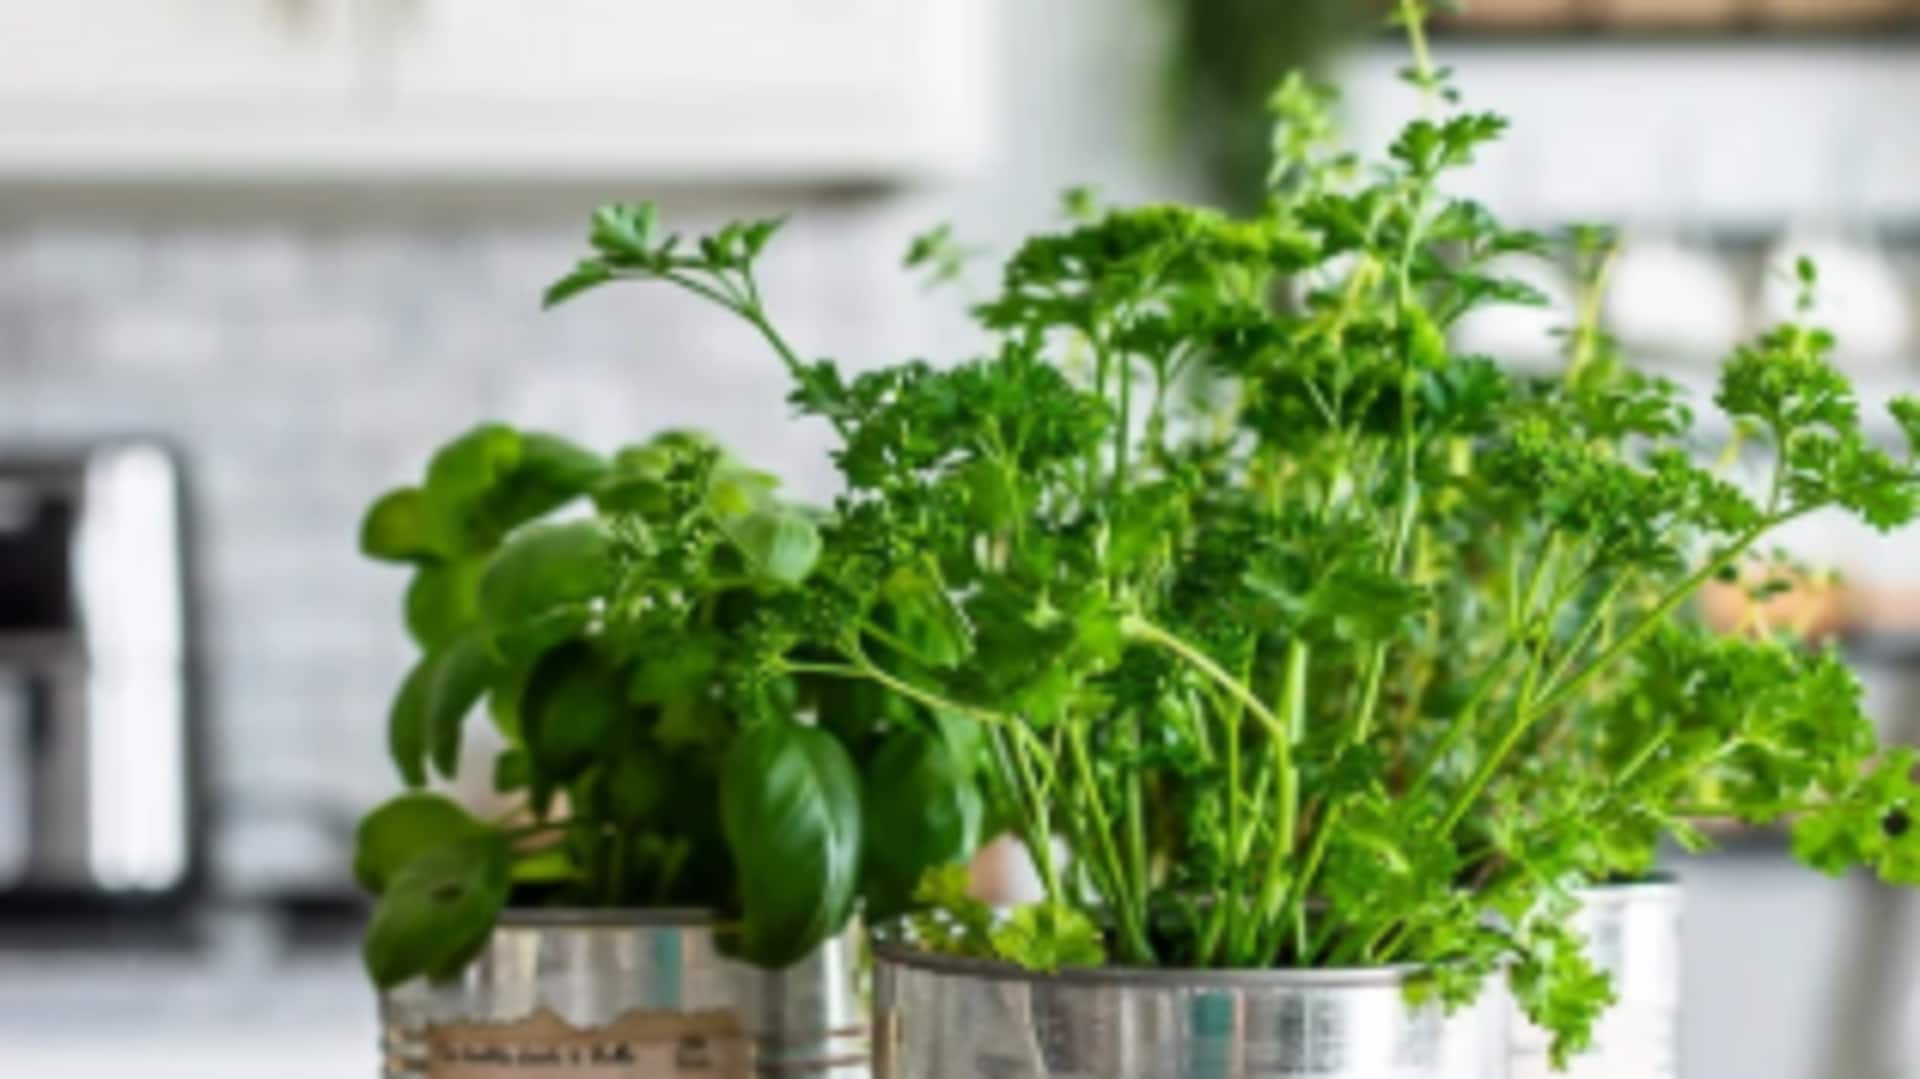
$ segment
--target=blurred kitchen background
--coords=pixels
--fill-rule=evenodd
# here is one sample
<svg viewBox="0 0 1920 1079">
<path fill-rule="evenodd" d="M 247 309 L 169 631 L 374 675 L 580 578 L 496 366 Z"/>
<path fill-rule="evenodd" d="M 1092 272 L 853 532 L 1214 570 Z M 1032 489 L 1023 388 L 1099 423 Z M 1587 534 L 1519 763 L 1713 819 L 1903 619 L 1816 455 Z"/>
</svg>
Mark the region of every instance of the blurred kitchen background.
<svg viewBox="0 0 1920 1079">
<path fill-rule="evenodd" d="M 1376 151 L 1412 107 L 1393 38 L 1354 19 L 1345 0 L 309 0 L 13 0 L 0 6 L 0 1075 L 334 1077 L 372 1074 L 373 1007 L 353 954 L 360 913 L 346 869 L 353 817 L 396 785 L 383 752 L 386 701 L 409 657 L 398 614 L 402 578 L 355 555 L 357 515 L 373 494 L 417 474 L 431 446 L 484 416 L 558 430 L 603 448 L 668 425 L 705 427 L 807 493 L 831 490 L 822 432 L 784 422 L 783 380 L 742 329 L 678 295 L 617 289 L 544 316 L 536 297 L 576 257 L 588 208 L 607 197 L 657 197 L 688 232 L 735 215 L 793 212 L 769 262 L 765 292 L 804 349 L 859 363 L 963 353 L 970 341 L 954 294 L 930 295 L 897 268 L 909 236 L 940 220 L 989 253 L 1053 219 L 1060 187 L 1091 182 L 1110 198 L 1240 198 L 1260 180 L 1263 87 L 1295 60 L 1344 82 L 1353 135 Z M 1481 0 L 1435 34 L 1468 99 L 1512 115 L 1515 131 L 1466 184 L 1516 222 L 1609 219 L 1629 238 L 1608 320 L 1636 354 L 1706 394 L 1720 349 L 1791 305 L 1781 274 L 1800 251 L 1823 261 L 1823 308 L 1869 401 L 1920 389 L 1920 0 Z M 1676 864 L 1690 884 L 1684 1042 L 1686 1079 L 1863 1079 L 1920 1073 L 1920 943 L 1907 896 L 1791 869 L 1778 837 L 1738 836 L 1722 852 Z M 1847 633 L 1887 727 L 1919 742 L 1920 534 L 1883 539 L 1815 521 L 1791 538 L 1795 554 L 1848 576 L 1805 617 Z M 1548 318 L 1517 311 L 1462 328 L 1473 346 L 1545 364 Z M 1548 269 L 1528 271 L 1551 296 L 1568 287 Z"/>
</svg>

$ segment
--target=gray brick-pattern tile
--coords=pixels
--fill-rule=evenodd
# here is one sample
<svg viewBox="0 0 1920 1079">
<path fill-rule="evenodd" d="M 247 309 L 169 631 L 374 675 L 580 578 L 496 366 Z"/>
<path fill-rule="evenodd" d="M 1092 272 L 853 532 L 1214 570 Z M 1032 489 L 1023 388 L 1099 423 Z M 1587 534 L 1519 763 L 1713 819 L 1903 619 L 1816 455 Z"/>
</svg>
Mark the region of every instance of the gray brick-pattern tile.
<svg viewBox="0 0 1920 1079">
<path fill-rule="evenodd" d="M 572 212 L 490 226 L 413 223 L 366 225 L 210 220 L 197 225 L 57 221 L 0 226 L 0 443 L 71 442 L 135 432 L 163 435 L 183 449 L 193 478 L 216 791 L 240 812 L 315 802 L 348 814 L 394 786 L 382 745 L 388 697 L 412 656 L 398 617 L 406 573 L 361 561 L 353 547 L 360 509 L 378 490 L 414 479 L 438 443 L 485 416 L 557 430 L 606 449 L 670 426 L 707 428 L 811 498 L 832 493 L 825 429 L 787 423 L 786 380 L 761 341 L 734 320 L 663 288 L 621 288 L 542 315 L 538 292 L 578 256 L 580 225 Z M 904 352 L 942 304 L 892 276 L 907 235 L 920 225 L 883 201 L 827 202 L 796 214 L 767 264 L 764 288 L 801 350 L 866 367 Z M 223 876 L 261 886 L 287 868 L 275 860 L 250 867 L 248 840 L 236 840 Z M 674 215 L 687 231 L 760 206 L 692 205 Z"/>
</svg>

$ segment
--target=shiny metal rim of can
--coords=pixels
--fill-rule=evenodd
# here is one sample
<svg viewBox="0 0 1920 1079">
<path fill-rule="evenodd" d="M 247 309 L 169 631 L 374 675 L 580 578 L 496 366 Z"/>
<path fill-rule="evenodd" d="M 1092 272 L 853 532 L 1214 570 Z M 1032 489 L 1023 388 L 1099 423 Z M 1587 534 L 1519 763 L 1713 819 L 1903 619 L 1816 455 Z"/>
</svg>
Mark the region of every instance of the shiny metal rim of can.
<svg viewBox="0 0 1920 1079">
<path fill-rule="evenodd" d="M 552 928 L 575 929 L 675 928 L 698 928 L 716 926 L 720 919 L 715 912 L 701 908 L 519 908 L 509 907 L 497 918 L 495 926 L 502 929 L 533 929 Z"/>
<path fill-rule="evenodd" d="M 1662 903 L 1677 899 L 1684 894 L 1683 882 L 1676 876 L 1669 874 L 1658 874 L 1639 880 L 1620 882 L 1605 882 L 1591 884 L 1577 890 L 1584 904 L 1593 905 L 1597 903 L 1611 906 L 1626 905 L 1643 902 Z"/>
<path fill-rule="evenodd" d="M 876 940 L 872 948 L 877 962 L 968 980 L 1004 983 L 1041 983 L 1094 986 L 1135 986 L 1165 990 L 1198 989 L 1287 990 L 1360 988 L 1401 985 L 1424 969 L 1414 964 L 1367 968 L 1221 969 L 1182 968 L 1172 969 L 1119 966 L 1066 968 L 1055 972 L 1034 971 L 996 960 L 944 955 L 897 942 Z"/>
</svg>

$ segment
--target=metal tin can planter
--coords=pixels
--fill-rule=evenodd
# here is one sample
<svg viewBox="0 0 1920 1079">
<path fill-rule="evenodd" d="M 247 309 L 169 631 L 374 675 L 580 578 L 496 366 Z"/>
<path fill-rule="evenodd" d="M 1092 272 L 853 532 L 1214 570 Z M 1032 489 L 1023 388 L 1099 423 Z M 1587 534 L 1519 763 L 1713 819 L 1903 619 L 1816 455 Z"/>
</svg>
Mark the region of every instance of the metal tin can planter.
<svg viewBox="0 0 1920 1079">
<path fill-rule="evenodd" d="M 1680 972 L 1680 924 L 1683 907 L 1682 886 L 1669 879 L 1642 883 L 1596 887 L 1582 892 L 1582 908 L 1575 925 L 1589 940 L 1595 965 L 1612 976 L 1618 1003 L 1598 1023 L 1592 1049 L 1573 1060 L 1567 1072 L 1555 1073 L 1550 1066 L 1547 1035 L 1517 1014 L 1510 1025 L 1513 1033 L 1512 1079 L 1673 1079 L 1678 1073 L 1678 1036 Z"/>
<path fill-rule="evenodd" d="M 520 911 L 502 917 L 486 950 L 453 982 L 402 985 L 380 998 L 384 1079 L 748 1079 L 801 1076 L 811 1079 L 864 1079 L 868 1074 L 866 1025 L 854 982 L 858 943 L 851 931 L 784 971 L 768 972 L 724 957 L 716 948 L 711 920 L 698 911 Z"/>
<path fill-rule="evenodd" d="M 874 1063 L 876 1079 L 1498 1079 L 1506 1074 L 1506 1004 L 1491 992 L 1477 1005 L 1448 1015 L 1437 1005 L 1412 1006 L 1404 997 L 1406 970 L 1304 971 L 1169 971 L 1109 968 L 1041 975 L 987 962 L 937 956 L 891 944 L 876 947 Z"/>
</svg>

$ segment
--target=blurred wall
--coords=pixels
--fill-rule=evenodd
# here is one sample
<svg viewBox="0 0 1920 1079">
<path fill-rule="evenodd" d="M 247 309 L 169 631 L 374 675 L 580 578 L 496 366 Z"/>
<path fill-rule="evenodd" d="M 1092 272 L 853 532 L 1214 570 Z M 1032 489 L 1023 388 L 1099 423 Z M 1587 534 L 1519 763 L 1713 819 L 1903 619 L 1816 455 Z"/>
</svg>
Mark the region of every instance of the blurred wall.
<svg viewBox="0 0 1920 1079">
<path fill-rule="evenodd" d="M 1118 198 L 1172 190 L 1171 165 L 1153 151 L 1161 82 L 1153 21 L 1114 17 L 1110 0 L 1056 0 L 1003 7 L 996 86 L 1000 141 L 996 167 L 949 189 L 825 190 L 710 187 L 656 190 L 642 178 L 622 188 L 425 190 L 329 187 L 0 189 L 0 443 L 82 440 L 132 431 L 168 435 L 186 450 L 196 483 L 217 799 L 223 812 L 216 851 L 223 880 L 246 889 L 342 881 L 344 823 L 395 784 L 383 752 L 386 702 L 410 656 L 398 616 L 404 574 L 359 560 L 354 545 L 360 509 L 381 489 L 416 478 L 433 446 L 484 417 L 557 430 L 606 449 L 669 425 L 707 428 L 813 496 L 831 492 L 822 431 L 785 422 L 785 377 L 748 331 L 693 299 L 658 288 L 625 287 L 543 316 L 538 292 L 579 256 L 587 210 L 602 199 L 662 197 L 674 227 L 691 232 L 737 215 L 792 212 L 792 222 L 768 258 L 765 289 L 793 341 L 857 365 L 914 354 L 949 355 L 968 346 L 957 293 L 928 296 L 898 266 L 912 233 L 951 218 L 967 241 L 993 250 L 1052 219 L 1059 187 L 1090 180 Z"/>
</svg>

